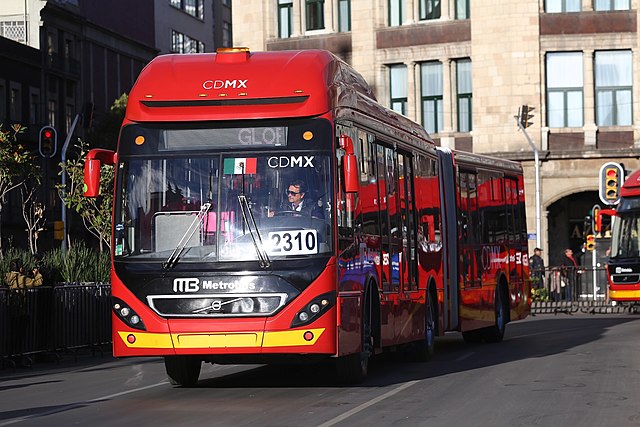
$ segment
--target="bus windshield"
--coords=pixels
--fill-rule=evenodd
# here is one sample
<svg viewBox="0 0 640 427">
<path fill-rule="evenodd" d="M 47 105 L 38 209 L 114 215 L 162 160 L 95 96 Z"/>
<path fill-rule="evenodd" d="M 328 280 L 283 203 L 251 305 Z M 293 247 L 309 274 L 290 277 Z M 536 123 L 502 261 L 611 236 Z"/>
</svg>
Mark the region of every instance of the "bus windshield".
<svg viewBox="0 0 640 427">
<path fill-rule="evenodd" d="M 281 151 L 262 153 L 246 152 L 231 154 L 167 156 L 127 157 L 120 159 L 117 182 L 114 233 L 115 238 L 114 253 L 116 259 L 133 259 L 152 258 L 161 262 L 269 261 L 285 257 L 304 257 L 325 254 L 331 251 L 332 196 L 331 159 L 329 152 Z"/>
<path fill-rule="evenodd" d="M 611 257 L 627 258 L 636 257 L 640 257 L 640 212 L 632 212 L 619 215 L 614 222 L 612 237 Z"/>
</svg>

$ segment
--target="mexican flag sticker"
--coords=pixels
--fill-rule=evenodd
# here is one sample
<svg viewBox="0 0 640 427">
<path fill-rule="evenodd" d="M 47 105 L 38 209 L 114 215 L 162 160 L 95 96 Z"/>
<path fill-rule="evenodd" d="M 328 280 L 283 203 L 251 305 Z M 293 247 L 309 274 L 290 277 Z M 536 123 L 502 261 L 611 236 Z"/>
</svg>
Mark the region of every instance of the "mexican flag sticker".
<svg viewBox="0 0 640 427">
<path fill-rule="evenodd" d="M 226 174 L 256 174 L 257 170 L 257 158 L 224 158 L 223 173 Z"/>
</svg>

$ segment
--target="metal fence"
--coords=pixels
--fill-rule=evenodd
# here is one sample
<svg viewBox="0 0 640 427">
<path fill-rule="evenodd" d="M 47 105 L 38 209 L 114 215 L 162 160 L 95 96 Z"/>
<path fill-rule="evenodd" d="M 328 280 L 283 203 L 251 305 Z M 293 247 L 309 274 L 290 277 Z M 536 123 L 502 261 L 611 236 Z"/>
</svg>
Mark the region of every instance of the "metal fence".
<svg viewBox="0 0 640 427">
<path fill-rule="evenodd" d="M 56 351 L 109 344 L 111 340 L 110 307 L 111 286 L 107 284 L 82 284 L 51 287 L 43 287 L 13 290 L 0 287 L 0 357 L 5 359 L 16 356 L 22 356 L 51 351 Z"/>
<path fill-rule="evenodd" d="M 574 268 L 563 266 L 553 266 L 545 268 L 542 272 L 531 270 L 532 286 L 534 290 L 534 300 L 547 301 L 603 301 L 608 300 L 608 285 L 606 269 L 602 267 Z"/>
</svg>

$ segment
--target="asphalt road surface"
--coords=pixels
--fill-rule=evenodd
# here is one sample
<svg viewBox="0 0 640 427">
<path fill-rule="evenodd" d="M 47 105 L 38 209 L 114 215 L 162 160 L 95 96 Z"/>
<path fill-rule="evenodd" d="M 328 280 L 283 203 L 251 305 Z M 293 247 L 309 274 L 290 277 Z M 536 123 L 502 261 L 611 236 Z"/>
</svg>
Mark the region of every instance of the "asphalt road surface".
<svg viewBox="0 0 640 427">
<path fill-rule="evenodd" d="M 166 379 L 162 360 L 157 358 L 114 359 L 110 357 L 88 357 L 76 362 L 38 363 L 31 368 L 4 369 L 0 371 L 0 426 L 167 426 L 541 426 L 640 426 L 640 315 L 541 315 L 508 325 L 504 343 L 467 345 L 458 333 L 437 339 L 436 354 L 432 360 L 425 364 L 404 362 L 398 357 L 379 357 L 372 362 L 368 379 L 357 387 L 337 384 L 329 367 L 204 365 L 198 386 L 190 389 L 171 386 Z"/>
</svg>

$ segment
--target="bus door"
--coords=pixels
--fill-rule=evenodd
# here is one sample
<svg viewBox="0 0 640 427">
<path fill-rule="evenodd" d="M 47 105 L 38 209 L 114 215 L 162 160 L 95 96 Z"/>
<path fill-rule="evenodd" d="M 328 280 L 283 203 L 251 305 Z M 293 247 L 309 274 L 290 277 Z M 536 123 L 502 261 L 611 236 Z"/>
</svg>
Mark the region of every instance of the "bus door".
<svg viewBox="0 0 640 427">
<path fill-rule="evenodd" d="M 477 287 L 481 286 L 482 282 L 481 255 L 480 235 L 477 189 L 477 175 L 473 172 L 467 172 L 461 171 L 459 174 L 459 192 L 460 200 L 459 219 L 460 273 L 464 288 Z"/>
<path fill-rule="evenodd" d="M 415 314 L 421 313 L 425 306 L 424 294 L 422 297 L 418 294 L 417 261 L 416 243 L 417 239 L 417 227 L 414 190 L 414 176 L 411 162 L 412 158 L 398 151 L 397 156 L 397 190 L 399 197 L 399 214 L 397 218 L 400 232 L 398 234 L 397 248 L 398 274 L 400 290 L 400 302 L 399 306 L 403 322 L 396 324 L 396 335 L 403 341 L 412 336 L 415 331 L 421 331 L 424 324 L 423 317 Z M 391 268 L 396 268 L 394 263 Z"/>
<path fill-rule="evenodd" d="M 521 222 L 520 206 L 518 194 L 518 184 L 515 179 L 505 178 L 505 183 L 507 218 L 508 247 L 509 261 L 509 282 L 512 287 L 522 288 L 522 282 L 524 264 L 521 241 L 522 236 L 521 229 L 523 226 Z"/>
<path fill-rule="evenodd" d="M 383 341 L 393 342 L 395 338 L 394 322 L 399 301 L 399 292 L 398 279 L 392 277 L 392 267 L 391 262 L 394 250 L 396 239 L 392 237 L 392 226 L 391 222 L 397 211 L 395 204 L 397 200 L 395 189 L 395 168 L 394 153 L 391 148 L 376 144 L 375 146 L 378 195 L 380 234 L 380 253 L 378 262 L 382 289 L 381 316 L 385 320 L 381 321 Z"/>
</svg>

